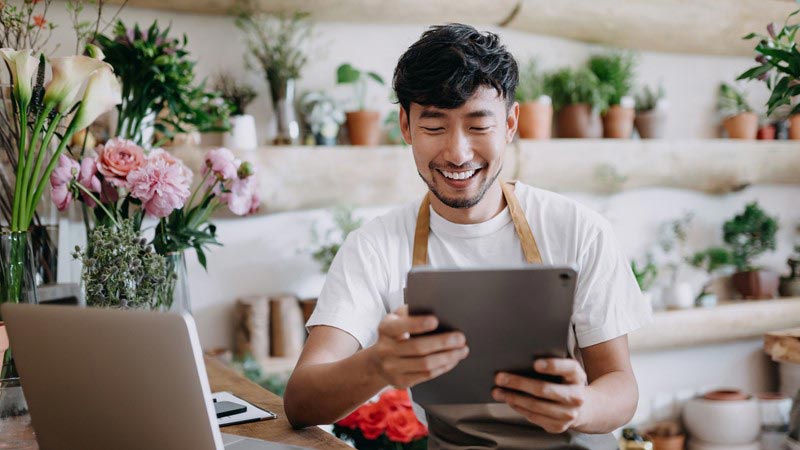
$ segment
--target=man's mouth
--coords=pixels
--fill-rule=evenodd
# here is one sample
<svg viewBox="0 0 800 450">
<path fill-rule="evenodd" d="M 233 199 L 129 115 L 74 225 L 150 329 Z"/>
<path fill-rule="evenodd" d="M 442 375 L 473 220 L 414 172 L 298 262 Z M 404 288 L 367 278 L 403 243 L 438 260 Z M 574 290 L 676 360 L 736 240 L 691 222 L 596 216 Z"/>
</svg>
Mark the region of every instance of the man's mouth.
<svg viewBox="0 0 800 450">
<path fill-rule="evenodd" d="M 471 178 L 481 169 L 474 169 L 462 171 L 448 171 L 439 169 L 435 169 L 440 173 L 447 179 L 456 180 L 466 180 Z"/>
</svg>

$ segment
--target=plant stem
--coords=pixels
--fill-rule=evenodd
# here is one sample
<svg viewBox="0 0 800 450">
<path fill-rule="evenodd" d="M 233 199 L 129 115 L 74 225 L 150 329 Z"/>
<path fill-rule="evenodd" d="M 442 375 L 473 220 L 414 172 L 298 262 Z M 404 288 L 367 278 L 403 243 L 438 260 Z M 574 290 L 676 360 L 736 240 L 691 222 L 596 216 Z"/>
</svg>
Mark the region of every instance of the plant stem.
<svg viewBox="0 0 800 450">
<path fill-rule="evenodd" d="M 31 180 L 33 180 L 28 189 L 28 194 L 31 198 L 34 194 L 33 190 L 33 186 L 35 186 L 35 182 L 39 179 L 39 176 L 43 162 L 53 136 L 62 117 L 61 113 L 56 113 L 56 115 L 49 125 L 46 134 L 36 158 L 36 162 Z M 49 111 L 45 111 L 45 115 L 49 115 Z"/>
<path fill-rule="evenodd" d="M 116 215 L 112 215 L 110 211 L 103 205 L 95 195 L 80 183 L 73 180 L 72 184 L 89 197 L 96 203 L 98 207 L 102 209 L 110 219 L 111 219 L 115 226 L 119 227 L 119 223 L 116 219 Z"/>
<path fill-rule="evenodd" d="M 60 156 L 67 144 L 70 140 L 75 131 L 77 120 L 76 122 L 77 117 L 72 120 L 63 136 L 59 145 L 40 180 L 32 198 L 27 206 L 28 209 L 26 217 L 31 217 L 35 211 L 36 205 L 40 199 L 46 183 L 55 167 Z"/>
<path fill-rule="evenodd" d="M 27 112 L 27 105 L 20 104 L 19 111 L 19 140 L 18 144 L 19 154 L 17 164 L 15 193 L 14 198 L 14 210 L 12 214 L 12 220 L 11 231 L 21 231 L 22 218 L 25 198 L 22 194 L 26 188 L 24 184 L 25 181 L 23 177 L 26 153 L 25 148 L 27 129 L 27 124 L 26 120 Z"/>
<path fill-rule="evenodd" d="M 208 177 L 212 172 L 213 171 L 209 169 L 204 176 L 200 183 L 190 197 L 189 201 L 186 204 L 186 206 L 190 207 L 190 208 L 197 193 L 203 186 L 206 182 L 208 178 Z"/>
</svg>

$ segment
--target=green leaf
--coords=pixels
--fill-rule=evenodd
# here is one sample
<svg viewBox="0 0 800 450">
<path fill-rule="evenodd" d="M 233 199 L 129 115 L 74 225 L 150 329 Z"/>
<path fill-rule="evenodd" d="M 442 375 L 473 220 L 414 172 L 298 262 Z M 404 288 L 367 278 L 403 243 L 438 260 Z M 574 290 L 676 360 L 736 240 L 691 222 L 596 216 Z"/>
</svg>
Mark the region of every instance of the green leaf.
<svg viewBox="0 0 800 450">
<path fill-rule="evenodd" d="M 345 63 L 340 66 L 337 70 L 337 83 L 341 84 L 346 83 L 353 83 L 359 80 L 361 72 L 356 69 L 349 63 Z"/>
<path fill-rule="evenodd" d="M 768 65 L 762 65 L 751 68 L 739 76 L 736 80 L 751 79 L 755 79 L 761 75 L 771 70 L 773 68 Z"/>
<path fill-rule="evenodd" d="M 367 72 L 367 75 L 373 79 L 377 82 L 382 85 L 386 84 L 385 83 L 382 77 L 378 74 L 374 72 Z"/>
<path fill-rule="evenodd" d="M 752 38 L 757 36 L 757 33 L 750 33 L 742 38 L 743 40 L 747 40 L 752 39 Z"/>
</svg>

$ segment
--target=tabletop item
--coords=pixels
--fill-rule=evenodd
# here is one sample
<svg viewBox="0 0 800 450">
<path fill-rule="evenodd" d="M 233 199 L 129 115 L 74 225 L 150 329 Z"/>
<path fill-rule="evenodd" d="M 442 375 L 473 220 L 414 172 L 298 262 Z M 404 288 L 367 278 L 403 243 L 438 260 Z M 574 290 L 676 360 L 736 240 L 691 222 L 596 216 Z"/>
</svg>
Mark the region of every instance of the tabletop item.
<svg viewBox="0 0 800 450">
<path fill-rule="evenodd" d="M 692 441 L 698 443 L 727 446 L 744 445 L 750 445 L 757 440 L 761 427 L 761 419 L 758 400 L 754 397 L 736 390 L 716 390 L 688 400 L 683 411 L 683 421 Z"/>
</svg>

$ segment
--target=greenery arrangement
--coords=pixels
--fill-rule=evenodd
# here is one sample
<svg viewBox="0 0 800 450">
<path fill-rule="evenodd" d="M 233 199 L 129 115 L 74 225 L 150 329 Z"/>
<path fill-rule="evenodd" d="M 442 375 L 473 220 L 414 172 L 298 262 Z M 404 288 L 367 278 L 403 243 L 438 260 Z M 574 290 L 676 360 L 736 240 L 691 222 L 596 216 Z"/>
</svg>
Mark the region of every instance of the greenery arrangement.
<svg viewBox="0 0 800 450">
<path fill-rule="evenodd" d="M 356 68 L 348 63 L 340 65 L 337 69 L 337 84 L 352 84 L 354 91 L 354 95 L 357 105 L 357 110 L 366 110 L 366 98 L 368 86 L 368 82 L 370 79 L 381 85 L 385 84 L 383 78 L 377 73 L 370 71 L 363 71 Z"/>
<path fill-rule="evenodd" d="M 344 114 L 337 101 L 323 91 L 312 91 L 303 95 L 300 102 L 303 115 L 313 134 L 335 139 L 340 126 L 345 120 Z"/>
<path fill-rule="evenodd" d="M 680 268 L 686 262 L 687 256 L 686 243 L 688 239 L 688 232 L 694 217 L 693 213 L 687 212 L 680 218 L 662 223 L 659 228 L 658 235 L 658 245 L 660 249 L 668 258 L 665 266 L 670 272 L 670 279 L 673 284 L 678 282 Z"/>
<path fill-rule="evenodd" d="M 320 266 L 323 273 L 327 273 L 335 257 L 348 235 L 353 231 L 359 228 L 363 223 L 363 219 L 354 217 L 352 209 L 344 207 L 337 207 L 333 212 L 333 220 L 336 227 L 326 231 L 323 236 L 315 226 L 311 231 L 312 242 L 317 248 L 312 251 L 312 257 Z"/>
<path fill-rule="evenodd" d="M 641 292 L 646 292 L 652 287 L 656 280 L 658 273 L 657 267 L 653 262 L 651 257 L 648 257 L 644 267 L 639 267 L 635 261 L 631 260 L 631 268 Z"/>
<path fill-rule="evenodd" d="M 547 94 L 545 87 L 545 75 L 539 69 L 537 59 L 531 58 L 519 72 L 519 80 L 515 94 L 515 100 L 521 103 L 535 101 L 542 96 Z"/>
<path fill-rule="evenodd" d="M 796 35 L 800 24 L 789 24 L 789 20 L 800 12 L 797 10 L 788 15 L 780 29 L 776 30 L 775 23 L 770 23 L 766 28 L 768 34 L 751 33 L 744 37 L 745 40 L 758 39 L 755 50 L 758 55 L 755 60 L 760 64 L 741 74 L 737 80 L 760 80 L 765 82 L 771 94 L 767 102 L 767 115 L 772 116 L 775 111 L 782 107 L 790 108 L 789 114 L 795 114 L 800 112 L 800 102 L 793 101 L 800 92 L 800 86 L 797 82 L 800 77 L 800 52 L 797 48 Z"/>
<path fill-rule="evenodd" d="M 563 68 L 547 76 L 545 80 L 545 89 L 552 98 L 554 109 L 558 110 L 565 106 L 577 104 L 590 104 L 594 112 L 606 110 L 608 102 L 607 88 L 603 86 L 595 74 L 588 69 L 584 68 L 577 69 Z"/>
<path fill-rule="evenodd" d="M 718 91 L 717 108 L 721 117 L 725 118 L 735 116 L 742 113 L 748 112 L 752 112 L 752 109 L 745 99 L 744 93 L 733 86 L 726 83 L 721 83 Z"/>
<path fill-rule="evenodd" d="M 644 86 L 639 92 L 635 94 L 635 108 L 637 112 L 642 112 L 651 111 L 656 109 L 660 101 L 664 99 L 666 95 L 663 85 L 659 84 L 657 88 L 652 88 L 649 86 Z"/>
<path fill-rule="evenodd" d="M 82 279 L 85 287 L 86 304 L 90 306 L 109 307 L 116 307 L 124 309 L 152 309 L 155 299 L 162 296 L 168 284 L 165 258 L 157 254 L 144 238 L 140 237 L 131 220 L 122 220 L 117 227 L 98 226 L 93 230 L 90 237 L 93 243 L 91 255 L 77 247 L 72 256 L 83 263 Z"/>
<path fill-rule="evenodd" d="M 231 115 L 235 116 L 244 115 L 247 107 L 257 96 L 256 90 L 250 85 L 238 82 L 230 73 L 220 72 L 216 78 L 213 87 L 214 90 L 219 92 L 221 96 L 231 107 Z"/>
<path fill-rule="evenodd" d="M 634 56 L 630 53 L 620 52 L 616 52 L 607 54 L 592 56 L 588 62 L 588 69 L 593 72 L 604 87 L 604 92 L 607 96 L 606 100 L 609 105 L 616 105 L 621 103 L 623 97 L 628 96 L 633 87 L 635 60 Z"/>
</svg>

